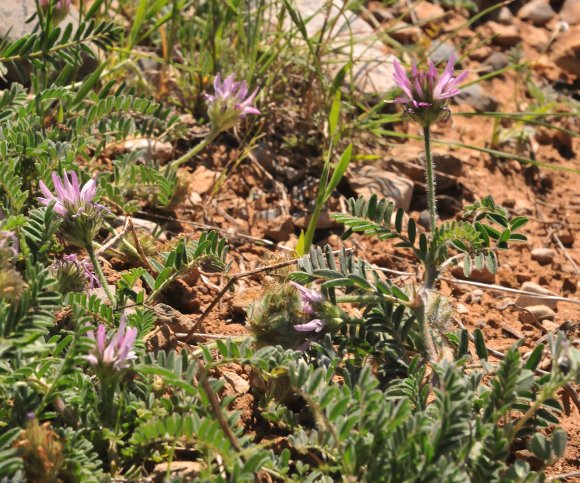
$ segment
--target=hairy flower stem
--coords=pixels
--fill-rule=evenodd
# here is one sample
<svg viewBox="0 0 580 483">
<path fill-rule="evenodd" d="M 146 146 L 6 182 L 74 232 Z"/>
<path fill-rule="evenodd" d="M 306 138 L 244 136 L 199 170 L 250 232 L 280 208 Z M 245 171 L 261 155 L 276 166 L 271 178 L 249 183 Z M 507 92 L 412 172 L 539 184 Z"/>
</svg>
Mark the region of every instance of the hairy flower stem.
<svg viewBox="0 0 580 483">
<path fill-rule="evenodd" d="M 428 207 L 430 216 L 430 225 L 432 236 L 436 235 L 435 234 L 437 218 L 436 205 L 435 189 L 434 168 L 431 154 L 430 139 L 430 128 L 427 124 L 424 129 L 425 156 L 426 160 L 427 194 Z"/>
<path fill-rule="evenodd" d="M 173 161 L 166 166 L 166 172 L 171 170 L 177 168 L 186 163 L 190 160 L 205 148 L 212 142 L 213 142 L 218 135 L 220 131 L 212 129 L 203 141 L 197 145 L 195 147 L 179 158 Z"/>
<path fill-rule="evenodd" d="M 421 334 L 422 334 L 423 342 L 425 346 L 426 354 L 429 362 L 434 363 L 438 362 L 439 357 L 434 342 L 431 327 L 429 323 L 429 315 L 427 310 L 427 306 L 429 294 L 429 291 L 424 289 L 423 293 L 419 294 L 420 303 L 414 308 L 413 312 L 418 321 Z"/>
<path fill-rule="evenodd" d="M 92 264 L 95 272 L 113 308 L 117 307 L 115 299 L 110 289 L 107 281 L 105 277 L 93 247 L 92 243 L 87 243 L 86 249 Z"/>
</svg>

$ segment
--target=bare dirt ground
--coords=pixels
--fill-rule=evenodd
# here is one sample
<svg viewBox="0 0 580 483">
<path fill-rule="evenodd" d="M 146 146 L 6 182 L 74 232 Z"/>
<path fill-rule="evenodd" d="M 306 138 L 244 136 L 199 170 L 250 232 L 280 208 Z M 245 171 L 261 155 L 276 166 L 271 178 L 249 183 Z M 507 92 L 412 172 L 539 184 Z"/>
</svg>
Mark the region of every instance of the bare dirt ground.
<svg viewBox="0 0 580 483">
<path fill-rule="evenodd" d="M 172 212 L 146 218 L 164 224 L 164 217 L 181 220 L 166 225 L 170 235 L 184 232 L 193 235 L 205 227 L 216 227 L 230 239 L 231 274 L 244 272 L 293 256 L 291 251 L 305 219 L 299 216 L 304 208 L 303 197 L 312 199 L 318 160 L 306 150 L 293 155 L 274 141 L 264 150 L 231 169 L 231 163 L 239 154 L 225 137 L 222 145 L 189 165 L 192 173 L 190 197 Z M 481 274 L 473 276 L 476 281 L 517 289 L 525 282 L 534 282 L 561 297 L 578 300 L 580 284 L 580 242 L 577 235 L 580 224 L 580 177 L 574 173 L 552 170 L 493 157 L 486 153 L 437 145 L 435 151 L 450 152 L 462 161 L 461 173 L 453 178 L 451 185 L 438 191 L 442 219 L 453 219 L 463 205 L 489 194 L 513 214 L 529 216 L 531 222 L 523 229 L 529 240 L 499 255 L 500 268 L 496 276 Z M 522 353 L 529 351 L 550 332 L 562 329 L 571 341 L 579 341 L 580 305 L 561 301 L 555 305 L 555 320 L 541 321 L 516 304 L 516 294 L 443 280 L 440 287 L 453 303 L 457 320 L 470 329 L 481 328 L 490 347 L 502 351 L 522 339 Z M 226 294 L 203 322 L 195 328 L 195 332 L 231 336 L 247 334 L 244 309 L 259 296 L 268 280 L 267 274 L 246 277 L 236 284 L 236 292 Z M 580 138 L 538 127 L 524 146 L 502 145 L 501 149 L 546 163 L 580 169 Z M 173 286 L 166 302 L 195 321 L 216 296 L 226 280 L 221 276 L 206 274 L 195 280 L 182 280 Z M 540 29 L 514 19 L 523 39 L 523 59 L 536 59 L 528 73 L 539 84 L 560 81 L 573 93 L 576 81 L 550 61 L 549 55 L 537 50 L 538 34 L 548 38 L 552 23 Z M 490 146 L 494 127 L 494 118 L 454 116 L 448 123 L 437 127 L 434 137 L 479 146 Z M 493 94 L 501 112 L 523 112 L 531 100 L 526 97 L 522 72 L 509 72 L 481 83 L 485 92 Z M 413 269 L 405 252 L 394 248 L 389 242 L 378 242 L 362 237 L 354 237 L 346 243 L 373 264 L 405 272 Z M 357 153 L 375 155 L 374 166 L 386 171 L 400 172 L 400 165 L 391 161 L 404 152 L 421 152 L 421 141 L 407 141 L 402 145 L 395 139 L 369 142 L 360 138 Z M 549 470 L 551 475 L 580 469 L 580 415 L 574 401 L 564 398 L 563 425 L 570 436 L 566 457 Z M 240 394 L 234 405 L 242 411 L 244 423 L 260 437 L 266 436 L 252 416 L 254 403 L 251 393 Z M 331 224 L 327 217 L 317 235 L 317 243 L 329 243 L 336 249 L 341 247 L 341 228 Z M 350 183 L 359 166 L 353 165 L 335 198 L 330 202 L 331 210 L 340 210 L 340 195 L 354 194 Z M 418 219 L 425 208 L 421 183 L 416 182 L 410 215 Z M 474 71 L 482 68 L 480 52 L 463 61 L 464 67 Z M 532 258 L 532 249 L 547 248 L 554 251 L 547 261 Z M 577 132 L 578 119 L 562 118 L 556 124 Z M 169 346 L 181 343 L 174 335 L 165 334 L 156 344 Z M 467 104 L 452 105 L 454 113 L 473 111 Z M 219 175 L 229 164 L 228 175 L 214 192 Z M 395 126 L 397 130 L 419 133 L 411 124 Z M 488 48 L 492 53 L 510 50 L 494 44 Z M 463 37 L 487 26 L 483 24 L 463 33 Z M 236 367 L 231 369 L 243 379 L 248 377 Z M 290 172 L 297 181 L 288 182 Z M 412 283 L 411 276 L 400 283 Z"/>
</svg>

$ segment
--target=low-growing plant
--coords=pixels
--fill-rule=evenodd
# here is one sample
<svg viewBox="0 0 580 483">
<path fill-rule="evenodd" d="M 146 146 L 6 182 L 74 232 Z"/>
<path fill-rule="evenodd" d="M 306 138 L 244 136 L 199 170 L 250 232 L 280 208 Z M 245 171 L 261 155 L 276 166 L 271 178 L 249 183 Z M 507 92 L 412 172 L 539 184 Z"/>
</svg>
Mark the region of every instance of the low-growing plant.
<svg viewBox="0 0 580 483">
<path fill-rule="evenodd" d="M 68 0 L 41 0 L 31 21 L 37 26 L 30 35 L 0 44 L 0 73 L 17 73 L 27 85 L 12 83 L 0 96 L 0 480 L 37 482 L 139 480 L 154 477 L 172 481 L 176 461 L 189 461 L 190 479 L 197 481 L 542 481 L 545 469 L 564 455 L 567 434 L 557 426 L 562 409 L 556 392 L 579 379 L 580 354 L 558 332 L 524 355 L 519 343 L 502 354 L 487 348 L 482 332 L 455 328 L 450 303 L 437 289 L 444 270 L 461 261 L 467 277 L 474 269 L 496 271 L 499 251 L 526 237 L 518 232 L 528 220 L 511 216 L 489 196 L 464 207 L 461 219 L 439 223 L 435 202 L 435 179 L 429 127 L 450 115 L 447 100 L 458 93 L 465 73 L 455 77 L 453 57 L 441 75 L 431 63 L 427 72 L 395 66 L 406 115 L 423 127 L 430 226 L 427 234 L 392 201 L 375 196 L 352 198 L 334 219 L 345 226 L 344 240 L 355 233 L 397 241 L 397 247 L 408 250 L 422 269 L 420 280 L 402 286 L 350 250 L 313 247 L 318 217 L 346 171 L 353 153 L 351 143 L 333 167 L 335 151 L 345 132 L 340 125 L 341 87 L 347 68 L 328 87 L 318 60 L 333 29 L 326 25 L 315 43 L 306 33 L 305 22 L 287 0 L 277 19 L 279 25 L 289 14 L 294 29 L 289 37 L 276 34 L 263 46 L 264 19 L 273 3 L 230 1 L 222 9 L 217 3 L 180 0 L 81 2 L 78 26 L 58 24 L 71 6 Z M 224 133 L 246 129 L 244 117 L 259 116 L 268 86 L 258 82 L 280 51 L 289 52 L 296 32 L 305 37 L 313 77 L 330 105 L 324 163 L 313 213 L 298 246 L 298 269 L 289 270 L 290 260 L 247 314 L 253 334 L 194 346 L 175 338 L 176 349 L 160 349 L 150 342 L 164 328 L 161 313 L 177 284 L 216 274 L 228 278 L 232 264 L 227 240 L 215 231 L 160 238 L 136 230 L 132 217 L 148 211 L 173 209 L 186 165 Z M 199 142 L 177 148 L 174 159 L 150 159 L 118 148 L 128 140 L 176 141 L 184 125 L 174 109 L 160 102 L 169 89 L 172 67 L 188 73 L 173 84 L 190 112 L 203 111 L 199 124 L 205 126 Z M 118 75 L 133 68 L 141 49 L 156 49 L 163 64 L 156 101 L 141 94 L 138 81 Z M 234 365 L 249 379 L 254 405 L 250 416 L 233 409 L 235 398 L 220 375 Z M 108 59 L 83 78 L 78 71 L 85 58 L 96 58 L 95 49 L 105 50 Z M 534 470 L 513 451 L 526 445 L 537 461 Z M 183 20 L 180 12 L 195 6 L 200 18 Z M 133 20 L 123 29 L 113 14 Z M 214 42 L 204 52 L 199 45 L 211 38 Z M 178 51 L 191 38 L 190 50 Z"/>
</svg>

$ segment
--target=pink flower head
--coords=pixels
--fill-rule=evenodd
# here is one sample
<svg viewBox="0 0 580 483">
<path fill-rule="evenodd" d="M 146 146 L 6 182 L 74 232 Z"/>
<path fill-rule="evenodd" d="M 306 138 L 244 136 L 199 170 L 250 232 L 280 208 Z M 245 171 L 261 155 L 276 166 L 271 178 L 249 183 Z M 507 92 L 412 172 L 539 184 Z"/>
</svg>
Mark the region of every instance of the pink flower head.
<svg viewBox="0 0 580 483">
<path fill-rule="evenodd" d="M 132 350 L 137 334 L 137 329 L 133 327 L 125 328 L 125 319 L 122 317 L 118 331 L 107 341 L 106 328 L 104 324 L 99 324 L 96 334 L 91 330 L 86 335 L 95 342 L 94 350 L 86 358 L 91 365 L 100 376 L 110 376 L 118 373 L 125 369 L 129 366 L 130 361 L 136 359 L 136 353 Z"/>
<path fill-rule="evenodd" d="M 239 119 L 244 118 L 248 115 L 259 115 L 260 111 L 251 104 L 253 104 L 259 89 L 257 88 L 249 95 L 246 81 L 237 82 L 232 74 L 227 77 L 222 81 L 219 72 L 214 79 L 214 95 L 206 94 L 205 97 L 209 105 L 208 113 L 213 126 L 214 130 L 222 131 L 230 128 L 236 125 Z"/>
<path fill-rule="evenodd" d="M 296 288 L 300 295 L 302 307 L 302 311 L 306 314 L 314 314 L 315 310 L 314 306 L 323 302 L 324 298 L 321 293 L 313 289 L 309 289 L 295 282 L 291 281 L 290 283 Z"/>
<path fill-rule="evenodd" d="M 294 328 L 296 331 L 303 332 L 313 332 L 317 333 L 321 331 L 326 325 L 324 321 L 320 319 L 314 319 L 309 322 L 304 324 L 295 325 Z"/>
<path fill-rule="evenodd" d="M 74 217 L 84 210 L 87 205 L 94 205 L 93 201 L 97 187 L 94 179 L 89 180 L 81 189 L 79 183 L 77 175 L 73 170 L 68 173 L 65 170 L 62 180 L 55 171 L 52 174 L 52 179 L 54 184 L 56 195 L 53 195 L 43 181 L 39 181 L 39 187 L 45 197 L 39 197 L 38 199 L 41 204 L 47 206 L 53 201 L 55 201 L 54 211 L 64 218 L 69 215 Z"/>
<path fill-rule="evenodd" d="M 80 261 L 79 260 L 76 254 L 64 255 L 62 261 L 56 263 L 57 272 L 59 268 L 64 272 L 74 271 L 80 275 L 85 279 L 85 288 L 87 285 L 89 289 L 102 286 L 97 276 L 95 275 L 92 263 L 87 259 Z"/>
<path fill-rule="evenodd" d="M 54 211 L 64 219 L 63 230 L 64 234 L 70 242 L 86 248 L 92 242 L 101 225 L 104 207 L 93 202 L 97 188 L 96 180 L 91 178 L 81 189 L 77 175 L 73 170 L 68 173 L 65 170 L 62 178 L 55 172 L 51 173 L 56 195 L 50 191 L 43 181 L 39 181 L 39 187 L 44 197 L 39 197 L 37 201 L 46 206 L 54 202 Z"/>
<path fill-rule="evenodd" d="M 52 1 L 53 3 L 53 13 L 53 17 L 56 23 L 63 19 L 69 11 L 71 3 L 71 0 L 54 0 L 40 0 L 40 6 L 42 10 L 47 11 Z"/>
<path fill-rule="evenodd" d="M 405 105 L 405 112 L 416 122 L 426 127 L 442 118 L 448 117 L 449 113 L 447 106 L 447 100 L 461 92 L 458 86 L 469 74 L 466 70 L 454 78 L 454 66 L 457 58 L 451 54 L 446 67 L 440 76 L 432 61 L 428 60 L 428 71 L 419 71 L 413 61 L 411 73 L 407 74 L 396 59 L 393 63 L 395 72 L 394 79 L 399 88 L 403 91 L 404 96 L 397 98 L 396 102 Z"/>
</svg>

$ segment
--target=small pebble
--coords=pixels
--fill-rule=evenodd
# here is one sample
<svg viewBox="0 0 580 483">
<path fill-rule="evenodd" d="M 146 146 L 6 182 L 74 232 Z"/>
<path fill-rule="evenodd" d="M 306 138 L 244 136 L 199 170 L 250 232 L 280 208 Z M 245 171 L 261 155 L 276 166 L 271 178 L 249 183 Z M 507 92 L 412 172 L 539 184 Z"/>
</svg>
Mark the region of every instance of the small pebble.
<svg viewBox="0 0 580 483">
<path fill-rule="evenodd" d="M 516 305 L 525 308 L 536 305 L 544 305 L 552 309 L 556 309 L 557 301 L 546 299 L 542 297 L 536 297 L 532 295 L 523 294 L 519 294 L 515 301 Z M 521 287 L 522 291 L 535 293 L 541 296 L 554 296 L 555 294 L 549 290 L 533 282 L 524 282 Z"/>
<path fill-rule="evenodd" d="M 469 313 L 469 309 L 463 304 L 459 303 L 456 306 L 456 310 L 458 314 L 467 314 Z"/>
<path fill-rule="evenodd" d="M 551 264 L 556 256 L 556 250 L 549 248 L 536 248 L 532 250 L 531 255 L 532 259 L 543 265 Z"/>
</svg>

